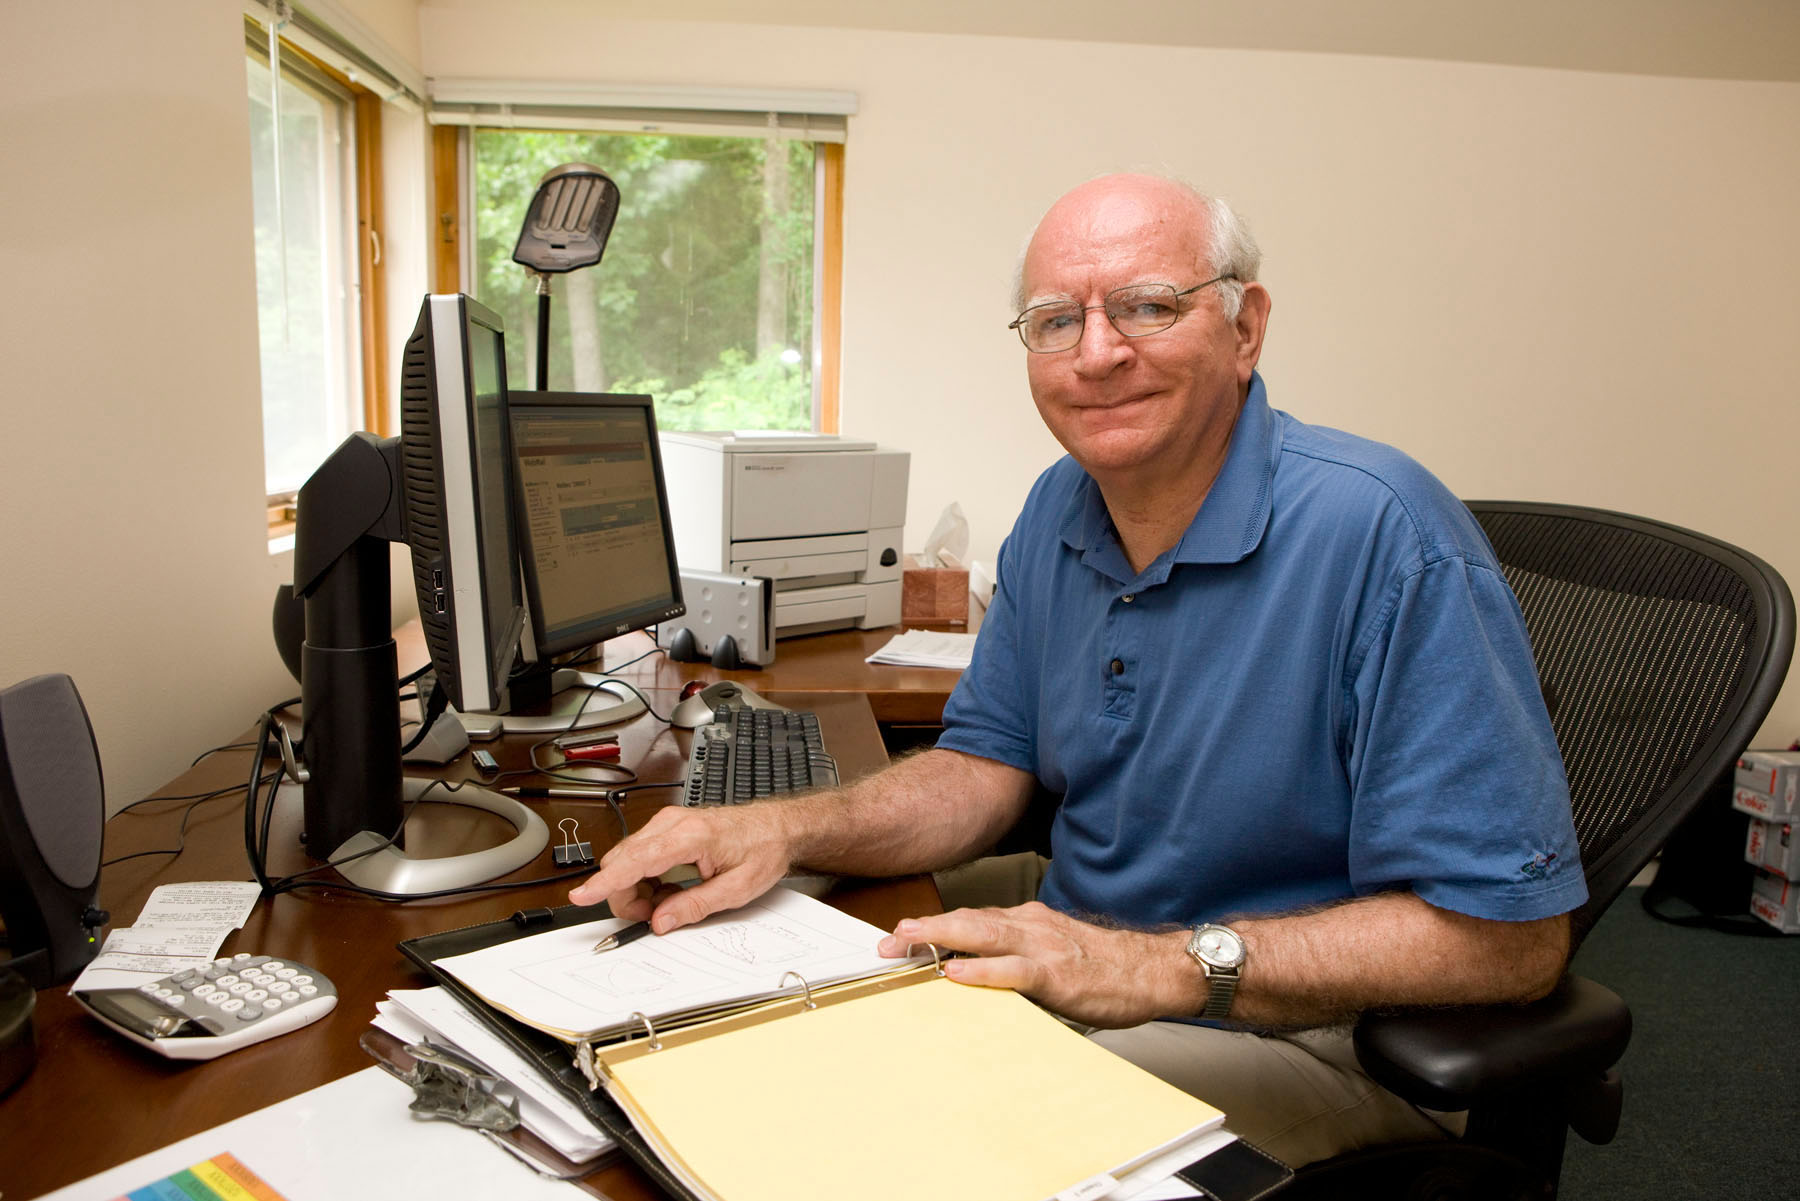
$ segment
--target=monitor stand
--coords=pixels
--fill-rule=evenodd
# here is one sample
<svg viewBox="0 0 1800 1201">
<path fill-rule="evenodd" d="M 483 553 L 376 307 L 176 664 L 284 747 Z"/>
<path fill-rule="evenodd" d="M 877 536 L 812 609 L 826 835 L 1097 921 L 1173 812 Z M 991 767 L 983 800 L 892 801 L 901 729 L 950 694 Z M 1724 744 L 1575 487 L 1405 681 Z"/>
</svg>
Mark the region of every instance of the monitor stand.
<svg viewBox="0 0 1800 1201">
<path fill-rule="evenodd" d="M 515 712 L 505 708 L 491 713 L 477 712 L 464 715 L 469 720 L 464 724 L 489 729 L 495 717 L 500 720 L 505 734 L 557 734 L 567 731 L 592 728 L 626 721 L 645 711 L 646 704 L 626 686 L 599 674 L 568 668 L 557 668 L 549 675 L 549 695 L 546 703 L 520 707 L 525 711 Z"/>
<path fill-rule="evenodd" d="M 414 858 L 375 832 L 363 831 L 352 836 L 328 856 L 333 862 L 368 851 L 333 868 L 351 884 L 389 894 L 409 897 L 488 882 L 527 865 L 541 853 L 549 842 L 546 825 L 538 814 L 511 797 L 469 784 L 452 791 L 439 786 L 439 780 L 405 777 L 402 782 L 402 803 L 451 804 L 485 810 L 504 818 L 514 826 L 515 836 L 502 844 L 477 851 L 434 858 Z M 299 806 L 301 787 L 284 782 L 277 791 L 278 803 L 285 793 L 290 804 Z"/>
</svg>

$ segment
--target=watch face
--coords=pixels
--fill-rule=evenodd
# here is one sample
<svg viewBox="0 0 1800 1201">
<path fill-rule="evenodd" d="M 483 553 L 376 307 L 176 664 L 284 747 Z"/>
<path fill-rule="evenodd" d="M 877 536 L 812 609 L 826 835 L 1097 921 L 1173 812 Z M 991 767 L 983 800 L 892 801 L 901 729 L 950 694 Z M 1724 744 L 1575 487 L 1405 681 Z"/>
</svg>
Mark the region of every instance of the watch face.
<svg viewBox="0 0 1800 1201">
<path fill-rule="evenodd" d="M 1194 948 L 1207 963 L 1224 968 L 1238 967 L 1244 957 L 1243 943 L 1232 931 L 1218 927 L 1202 929 L 1194 938 Z"/>
</svg>

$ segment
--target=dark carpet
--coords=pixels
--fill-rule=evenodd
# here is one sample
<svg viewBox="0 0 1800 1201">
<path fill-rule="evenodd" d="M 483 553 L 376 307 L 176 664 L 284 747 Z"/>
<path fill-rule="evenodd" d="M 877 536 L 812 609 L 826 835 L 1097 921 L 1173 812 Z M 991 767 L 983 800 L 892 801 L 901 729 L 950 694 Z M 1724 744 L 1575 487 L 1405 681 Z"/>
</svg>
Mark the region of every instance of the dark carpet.
<svg viewBox="0 0 1800 1201">
<path fill-rule="evenodd" d="M 1756 937 L 1674 926 L 1653 918 L 1640 907 L 1641 888 L 1631 888 L 1609 907 L 1574 957 L 1573 970 L 1610 987 L 1629 1002 L 1635 1024 L 1623 1063 L 1624 1109 L 1619 1136 L 1607 1146 L 1594 1146 L 1570 1135 L 1562 1178 L 1562 1201 L 1770 1201 L 1800 1197 L 1800 935 Z"/>
</svg>

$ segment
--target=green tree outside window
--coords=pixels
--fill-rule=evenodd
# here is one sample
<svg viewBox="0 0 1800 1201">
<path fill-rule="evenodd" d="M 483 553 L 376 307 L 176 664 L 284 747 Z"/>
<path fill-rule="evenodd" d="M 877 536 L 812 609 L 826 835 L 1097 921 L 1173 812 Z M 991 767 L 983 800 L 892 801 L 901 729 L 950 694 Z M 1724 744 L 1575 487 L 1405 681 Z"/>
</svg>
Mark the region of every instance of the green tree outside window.
<svg viewBox="0 0 1800 1201">
<path fill-rule="evenodd" d="M 535 388 L 536 282 L 510 256 L 538 180 L 548 168 L 569 162 L 589 162 L 611 175 L 621 191 L 620 211 L 600 265 L 553 278 L 549 387 L 561 390 L 650 393 L 656 400 L 659 425 L 666 429 L 812 429 L 813 418 L 814 145 L 800 141 L 702 136 L 576 133 L 477 129 L 472 136 L 476 209 L 477 297 L 506 319 L 510 386 Z"/>
</svg>

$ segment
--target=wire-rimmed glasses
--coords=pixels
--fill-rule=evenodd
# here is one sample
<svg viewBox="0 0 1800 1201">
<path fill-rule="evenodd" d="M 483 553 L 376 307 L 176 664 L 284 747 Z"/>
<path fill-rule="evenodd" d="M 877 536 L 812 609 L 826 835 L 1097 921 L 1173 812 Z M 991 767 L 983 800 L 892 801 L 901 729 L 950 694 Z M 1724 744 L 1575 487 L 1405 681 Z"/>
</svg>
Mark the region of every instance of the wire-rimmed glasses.
<svg viewBox="0 0 1800 1201">
<path fill-rule="evenodd" d="M 1026 308 L 1008 327 L 1017 331 L 1025 348 L 1032 353 L 1054 353 L 1069 349 L 1080 343 L 1088 312 L 1100 310 L 1123 337 L 1141 337 L 1171 328 L 1182 315 L 1180 299 L 1217 283 L 1238 278 L 1229 272 L 1180 291 L 1172 284 L 1139 284 L 1119 288 L 1107 294 L 1100 306 L 1083 306 L 1072 300 L 1050 301 Z"/>
</svg>

